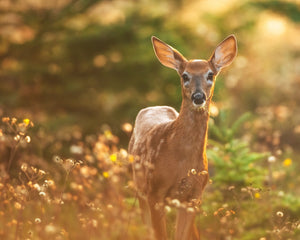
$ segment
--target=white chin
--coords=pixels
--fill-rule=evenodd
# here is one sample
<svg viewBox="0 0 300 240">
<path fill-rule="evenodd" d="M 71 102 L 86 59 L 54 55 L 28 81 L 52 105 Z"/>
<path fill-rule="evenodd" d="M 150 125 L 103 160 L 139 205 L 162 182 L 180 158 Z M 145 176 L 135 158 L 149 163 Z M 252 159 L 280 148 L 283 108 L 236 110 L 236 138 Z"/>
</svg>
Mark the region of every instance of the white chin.
<svg viewBox="0 0 300 240">
<path fill-rule="evenodd" d="M 201 104 L 195 104 L 193 101 L 193 106 L 198 110 L 203 109 L 206 103 L 206 101 L 205 101 Z"/>
</svg>

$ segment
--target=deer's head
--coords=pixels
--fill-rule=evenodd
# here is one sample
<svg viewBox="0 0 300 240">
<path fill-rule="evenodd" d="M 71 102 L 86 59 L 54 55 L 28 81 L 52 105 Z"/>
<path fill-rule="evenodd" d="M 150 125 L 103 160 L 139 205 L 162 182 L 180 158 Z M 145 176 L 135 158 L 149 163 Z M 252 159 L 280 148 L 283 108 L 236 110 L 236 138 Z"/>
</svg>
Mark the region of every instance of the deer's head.
<svg viewBox="0 0 300 240">
<path fill-rule="evenodd" d="M 231 64 L 237 53 L 237 42 L 234 35 L 230 35 L 218 45 L 211 56 L 208 60 L 194 59 L 196 60 L 187 60 L 180 52 L 157 38 L 153 36 L 152 41 L 155 53 L 159 61 L 165 66 L 176 70 L 181 78 L 181 83 L 183 98 L 191 103 L 192 109 L 198 110 L 205 107 L 208 99 L 212 97 L 216 75 L 220 72 L 221 69 Z"/>
</svg>

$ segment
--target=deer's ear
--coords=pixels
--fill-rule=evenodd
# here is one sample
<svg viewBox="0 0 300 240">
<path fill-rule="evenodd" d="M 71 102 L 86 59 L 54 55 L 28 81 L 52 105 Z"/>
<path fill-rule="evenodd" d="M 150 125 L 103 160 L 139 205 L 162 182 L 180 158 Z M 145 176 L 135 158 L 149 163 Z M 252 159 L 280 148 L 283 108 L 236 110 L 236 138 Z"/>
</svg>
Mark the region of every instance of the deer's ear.
<svg viewBox="0 0 300 240">
<path fill-rule="evenodd" d="M 230 35 L 219 44 L 216 48 L 209 61 L 213 64 L 217 71 L 219 71 L 223 68 L 230 65 L 233 61 L 237 54 L 237 41 L 234 35 Z"/>
<path fill-rule="evenodd" d="M 155 53 L 159 61 L 165 66 L 176 70 L 179 71 L 180 67 L 187 61 L 178 51 L 162 41 L 154 36 L 152 36 L 152 42 L 154 50 Z"/>
</svg>

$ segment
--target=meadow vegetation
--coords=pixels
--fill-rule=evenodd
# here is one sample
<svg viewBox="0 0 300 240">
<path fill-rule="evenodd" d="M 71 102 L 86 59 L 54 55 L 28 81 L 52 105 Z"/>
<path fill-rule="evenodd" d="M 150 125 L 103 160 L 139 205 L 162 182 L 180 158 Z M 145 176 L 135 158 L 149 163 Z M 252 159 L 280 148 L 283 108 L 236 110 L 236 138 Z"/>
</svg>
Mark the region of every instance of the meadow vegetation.
<svg viewBox="0 0 300 240">
<path fill-rule="evenodd" d="M 7 161 L 1 165 L 0 202 L 0 235 L 2 239 L 144 239 L 145 235 L 149 236 L 150 232 L 141 222 L 140 214 L 131 175 L 131 165 L 135 164 L 133 156 L 129 155 L 125 149 L 117 147 L 119 139 L 108 130 L 98 135 L 89 135 L 83 138 L 80 132 L 74 132 L 70 135 L 69 156 L 53 155 L 51 161 L 46 161 L 35 154 L 31 145 L 46 140 L 38 137 L 39 133 L 34 133 L 34 123 L 28 119 L 20 121 L 15 118 L 4 117 L 1 124 L 1 154 Z M 300 235 L 300 201 L 297 196 L 299 177 L 294 170 L 300 166 L 279 149 L 274 156 L 270 152 L 256 153 L 250 147 L 250 140 L 239 136 L 231 129 L 238 129 L 247 124 L 248 115 L 244 115 L 232 124 L 238 128 L 219 126 L 212 120 L 211 125 L 214 134 L 225 137 L 226 143 L 223 138 L 210 141 L 208 153 L 210 164 L 211 179 L 204 195 L 203 203 L 197 217 L 197 224 L 204 239 L 297 239 Z M 166 207 L 168 218 L 172 219 L 177 208 L 184 207 L 173 198 Z M 131 124 L 125 123 L 122 128 L 127 132 L 131 130 Z M 174 228 L 170 224 L 169 229 L 170 234 L 174 234 Z M 49 147 L 59 144 L 67 144 L 55 141 Z"/>
</svg>

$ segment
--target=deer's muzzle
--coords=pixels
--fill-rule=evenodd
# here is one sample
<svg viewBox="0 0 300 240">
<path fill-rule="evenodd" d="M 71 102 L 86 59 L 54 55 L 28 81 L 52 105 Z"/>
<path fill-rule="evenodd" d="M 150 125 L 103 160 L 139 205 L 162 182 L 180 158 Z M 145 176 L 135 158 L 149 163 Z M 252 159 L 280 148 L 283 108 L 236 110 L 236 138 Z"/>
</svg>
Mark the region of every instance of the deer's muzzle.
<svg viewBox="0 0 300 240">
<path fill-rule="evenodd" d="M 206 97 L 205 93 L 201 92 L 196 92 L 192 94 L 191 99 L 192 100 L 194 105 L 198 107 L 204 106 L 204 105 L 206 101 Z"/>
</svg>

